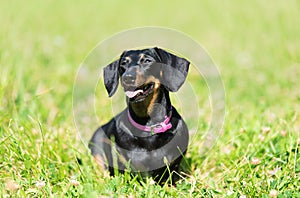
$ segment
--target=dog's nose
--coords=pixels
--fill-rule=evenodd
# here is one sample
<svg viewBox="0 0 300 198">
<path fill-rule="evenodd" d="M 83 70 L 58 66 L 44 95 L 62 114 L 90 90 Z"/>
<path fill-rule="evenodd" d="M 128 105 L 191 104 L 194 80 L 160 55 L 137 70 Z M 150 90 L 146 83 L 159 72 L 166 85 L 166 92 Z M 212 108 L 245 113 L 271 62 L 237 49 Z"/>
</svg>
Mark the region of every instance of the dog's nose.
<svg viewBox="0 0 300 198">
<path fill-rule="evenodd" d="M 134 75 L 131 73 L 125 73 L 123 77 L 123 82 L 126 84 L 133 84 L 135 81 L 135 75 Z"/>
</svg>

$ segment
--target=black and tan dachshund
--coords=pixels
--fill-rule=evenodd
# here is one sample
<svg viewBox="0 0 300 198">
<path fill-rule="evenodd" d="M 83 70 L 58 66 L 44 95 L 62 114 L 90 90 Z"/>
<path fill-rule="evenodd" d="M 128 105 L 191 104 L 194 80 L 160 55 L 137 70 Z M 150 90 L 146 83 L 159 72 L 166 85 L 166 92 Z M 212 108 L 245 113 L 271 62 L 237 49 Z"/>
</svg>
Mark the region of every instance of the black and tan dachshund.
<svg viewBox="0 0 300 198">
<path fill-rule="evenodd" d="M 156 47 L 147 49 L 126 51 L 115 61 L 104 68 L 104 83 L 110 98 L 116 91 L 119 83 L 119 79 L 126 95 L 127 108 L 111 120 L 106 124 L 97 129 L 90 142 L 89 146 L 95 159 L 113 175 L 115 171 L 122 172 L 128 170 L 132 172 L 136 172 L 143 176 L 151 176 L 157 181 L 164 181 L 169 178 L 171 172 L 177 172 L 181 161 L 187 149 L 189 136 L 187 127 L 183 119 L 171 104 L 169 92 L 175 92 L 181 87 L 185 80 L 187 75 L 190 63 L 185 59 L 174 55 L 162 49 Z"/>
</svg>

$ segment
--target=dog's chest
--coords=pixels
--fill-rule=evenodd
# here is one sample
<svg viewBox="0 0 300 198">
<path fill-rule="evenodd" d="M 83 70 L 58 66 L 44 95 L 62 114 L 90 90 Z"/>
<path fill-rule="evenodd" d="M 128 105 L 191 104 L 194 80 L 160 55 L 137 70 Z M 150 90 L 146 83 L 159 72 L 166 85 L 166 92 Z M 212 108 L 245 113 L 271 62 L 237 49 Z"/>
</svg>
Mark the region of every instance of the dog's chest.
<svg viewBox="0 0 300 198">
<path fill-rule="evenodd" d="M 169 143 L 165 144 L 162 146 L 155 149 L 148 149 L 150 147 L 149 145 L 147 149 L 144 148 L 139 145 L 132 145 L 137 147 L 131 147 L 131 150 L 126 150 L 128 149 L 121 148 L 118 146 L 117 150 L 120 155 L 124 158 L 126 162 L 130 162 L 130 167 L 143 172 L 146 171 L 150 171 L 163 167 L 172 163 L 173 162 L 185 152 L 187 145 L 187 141 L 185 142 L 180 142 L 176 141 L 176 142 L 171 140 Z"/>
<path fill-rule="evenodd" d="M 130 162 L 131 167 L 136 168 L 134 169 L 145 171 L 149 171 L 160 168 L 175 161 L 178 158 L 186 151 L 188 143 L 188 135 L 184 132 L 173 133 L 169 132 L 146 137 L 134 137 L 127 133 L 122 133 L 122 136 L 119 132 L 120 137 L 116 138 L 116 143 L 118 146 L 116 147 L 117 151 L 125 160 L 125 161 Z"/>
<path fill-rule="evenodd" d="M 177 159 L 181 157 L 186 152 L 188 144 L 188 131 L 183 121 L 172 122 L 173 128 L 165 132 L 157 134 L 153 134 L 150 132 L 145 132 L 138 129 L 128 122 L 127 114 L 123 113 L 116 120 L 116 130 L 114 134 L 115 146 L 117 153 L 119 161 L 119 166 L 121 166 L 121 169 L 126 167 L 126 163 L 130 162 L 130 167 L 131 167 L 142 172 L 152 171 L 153 170 L 158 169 L 172 163 Z"/>
</svg>

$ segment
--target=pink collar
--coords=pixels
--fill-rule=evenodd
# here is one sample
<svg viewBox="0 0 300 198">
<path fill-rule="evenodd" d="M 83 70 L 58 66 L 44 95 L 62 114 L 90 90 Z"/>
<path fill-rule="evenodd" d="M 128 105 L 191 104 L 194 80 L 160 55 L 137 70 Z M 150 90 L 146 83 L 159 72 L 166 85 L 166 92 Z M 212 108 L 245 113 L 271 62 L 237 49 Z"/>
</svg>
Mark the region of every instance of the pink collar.
<svg viewBox="0 0 300 198">
<path fill-rule="evenodd" d="M 166 131 L 172 127 L 172 123 L 171 125 L 170 121 L 172 114 L 172 108 L 169 116 L 165 116 L 165 120 L 162 122 L 151 126 L 141 125 L 134 121 L 131 116 L 129 110 L 128 111 L 128 118 L 131 124 L 138 129 L 142 130 L 143 131 L 158 133 L 162 133 Z"/>
</svg>

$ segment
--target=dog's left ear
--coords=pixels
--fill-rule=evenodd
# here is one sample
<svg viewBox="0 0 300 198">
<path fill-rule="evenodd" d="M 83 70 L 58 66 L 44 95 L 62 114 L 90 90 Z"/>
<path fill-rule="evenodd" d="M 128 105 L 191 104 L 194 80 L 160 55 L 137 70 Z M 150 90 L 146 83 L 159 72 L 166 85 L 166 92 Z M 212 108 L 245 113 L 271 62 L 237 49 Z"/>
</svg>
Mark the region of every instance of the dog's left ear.
<svg viewBox="0 0 300 198">
<path fill-rule="evenodd" d="M 172 54 L 162 49 L 156 47 L 152 49 L 157 53 L 161 63 L 165 64 L 165 68 L 163 65 L 161 68 L 160 76 L 162 83 L 169 91 L 174 92 L 175 92 L 181 87 L 185 80 L 188 72 L 190 62 L 189 61 L 185 59 Z"/>
<path fill-rule="evenodd" d="M 104 77 L 104 81 L 105 87 L 108 93 L 109 97 L 110 97 L 116 92 L 119 82 L 119 76 L 118 71 L 119 63 L 119 59 L 110 64 L 105 67 L 104 68 L 104 74 L 103 72 Z"/>
</svg>

